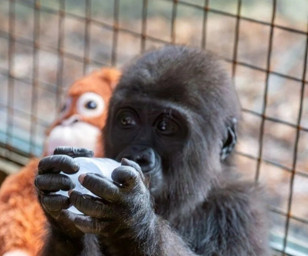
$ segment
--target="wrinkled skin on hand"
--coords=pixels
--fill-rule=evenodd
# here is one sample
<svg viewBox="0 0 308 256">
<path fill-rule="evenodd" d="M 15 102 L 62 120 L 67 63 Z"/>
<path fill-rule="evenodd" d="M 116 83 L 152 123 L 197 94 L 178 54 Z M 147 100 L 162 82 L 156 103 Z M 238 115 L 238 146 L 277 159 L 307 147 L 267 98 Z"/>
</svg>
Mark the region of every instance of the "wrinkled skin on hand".
<svg viewBox="0 0 308 256">
<path fill-rule="evenodd" d="M 112 174 L 112 181 L 102 176 L 95 174 L 86 174 L 79 177 L 80 183 L 99 198 L 83 195 L 76 191 L 70 192 L 70 201 L 75 207 L 87 216 L 80 215 L 75 218 L 74 222 L 79 229 L 85 233 L 94 233 L 98 235 L 100 244 L 104 247 L 104 251 L 111 253 L 115 253 L 118 247 L 129 242 L 136 237 L 136 233 L 141 232 L 137 237 L 143 237 L 142 241 L 136 241 L 140 245 L 146 243 L 148 236 L 144 231 L 155 228 L 155 215 L 151 206 L 150 195 L 149 191 L 146 185 L 144 176 L 139 165 L 132 161 L 126 159 L 122 159 L 121 166 L 115 169 Z"/>
<path fill-rule="evenodd" d="M 92 157 L 94 152 L 82 148 L 60 147 L 54 150 L 54 155 L 43 158 L 39 163 L 38 168 L 38 174 L 35 180 L 35 185 L 37 189 L 38 197 L 40 203 L 50 224 L 51 228 L 50 236 L 59 237 L 67 237 L 73 240 L 78 244 L 80 244 L 84 233 L 75 226 L 74 220 L 77 215 L 67 210 L 71 204 L 68 197 L 61 195 L 56 195 L 53 193 L 61 189 L 67 191 L 74 188 L 75 184 L 71 181 L 69 177 L 60 173 L 61 171 L 68 174 L 76 173 L 79 169 L 78 165 L 75 164 L 73 158 L 78 157 Z M 53 235 L 57 233 L 57 236 Z M 50 244 L 53 244 L 52 240 Z"/>
<path fill-rule="evenodd" d="M 100 175 L 88 173 L 79 176 L 79 180 L 82 185 L 98 197 L 95 197 L 83 194 L 73 190 L 74 185 L 68 176 L 59 173 L 62 171 L 67 174 L 75 173 L 80 169 L 74 161 L 73 157 L 87 156 L 92 156 L 91 152 L 84 149 L 60 148 L 55 149 L 55 155 L 44 158 L 39 164 L 39 171 L 35 181 L 41 204 L 53 227 L 69 237 L 74 239 L 79 238 L 81 239 L 84 233 L 92 233 L 97 235 L 99 241 L 103 248 L 102 250 L 112 253 L 116 252 L 119 245 L 123 246 L 123 243 L 129 243 L 131 239 L 135 239 L 137 232 L 137 237 L 142 237 L 141 241 L 136 241 L 141 246 L 145 246 L 149 235 L 143 233 L 150 229 L 155 229 L 155 215 L 151 205 L 150 194 L 145 182 L 145 178 L 139 165 L 131 160 L 122 159 L 121 166 L 115 169 L 112 174 L 112 180 Z M 65 209 L 73 205 L 85 215 L 77 215 Z M 61 189 L 66 191 L 70 190 L 69 197 L 51 194 Z"/>
</svg>

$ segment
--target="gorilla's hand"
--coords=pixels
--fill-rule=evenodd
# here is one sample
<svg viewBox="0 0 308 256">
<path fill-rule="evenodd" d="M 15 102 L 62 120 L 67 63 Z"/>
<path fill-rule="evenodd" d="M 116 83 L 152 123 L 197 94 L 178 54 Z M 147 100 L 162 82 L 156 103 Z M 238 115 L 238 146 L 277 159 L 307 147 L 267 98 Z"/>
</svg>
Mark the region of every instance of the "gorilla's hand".
<svg viewBox="0 0 308 256">
<path fill-rule="evenodd" d="M 139 243 L 146 244 L 148 239 L 148 231 L 153 231 L 155 224 L 155 215 L 151 205 L 150 194 L 145 182 L 144 176 L 139 165 L 132 161 L 126 159 L 122 159 L 121 166 L 115 169 L 112 174 L 112 181 L 102 176 L 94 174 L 88 174 L 79 176 L 80 183 L 98 197 L 83 195 L 76 191 L 70 192 L 70 201 L 75 207 L 87 216 L 77 216 L 74 221 L 77 227 L 85 233 L 96 233 L 101 240 L 101 244 L 109 251 L 117 251 L 116 247 L 122 244 L 123 238 L 127 241 L 131 239 Z"/>
<path fill-rule="evenodd" d="M 68 197 L 61 195 L 57 195 L 52 193 L 61 190 L 67 191 L 74 188 L 75 184 L 70 179 L 70 178 L 60 173 L 61 171 L 68 174 L 76 173 L 79 169 L 79 166 L 74 162 L 73 157 L 89 157 L 93 156 L 93 152 L 82 148 L 59 147 L 54 150 L 54 155 L 43 158 L 39 163 L 38 168 L 38 173 L 35 179 L 35 185 L 37 189 L 39 201 L 53 229 L 57 232 L 63 233 L 71 237 L 79 237 L 84 234 L 77 228 L 75 226 L 73 222 L 75 215 L 65 209 L 69 208 L 70 202 Z"/>
</svg>

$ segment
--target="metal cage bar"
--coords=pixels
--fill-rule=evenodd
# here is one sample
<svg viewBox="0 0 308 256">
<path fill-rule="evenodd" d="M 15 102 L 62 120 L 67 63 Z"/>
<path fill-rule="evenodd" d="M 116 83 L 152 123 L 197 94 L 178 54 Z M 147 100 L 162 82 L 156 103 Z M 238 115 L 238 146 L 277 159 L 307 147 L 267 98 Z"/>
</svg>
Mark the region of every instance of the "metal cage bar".
<svg viewBox="0 0 308 256">
<path fill-rule="evenodd" d="M 268 48 L 267 60 L 266 67 L 266 79 L 264 92 L 263 99 L 262 116 L 260 128 L 259 139 L 259 148 L 257 166 L 255 178 L 257 180 L 259 179 L 261 162 L 262 161 L 263 147 L 263 141 L 265 121 L 265 118 L 264 118 L 267 106 L 268 90 L 269 85 L 269 81 L 271 65 L 271 57 L 273 44 L 273 40 L 274 26 L 276 14 L 276 7 L 277 5 L 276 0 L 273 0 L 273 5 L 271 21 L 270 35 L 269 39 Z"/>
<path fill-rule="evenodd" d="M 302 133 L 308 133 L 308 127 L 302 123 L 305 97 L 307 92 L 308 32 L 308 27 L 306 30 L 279 24 L 276 21 L 279 1 L 271 0 L 271 16 L 268 22 L 243 15 L 243 9 L 244 1 L 240 0 L 235 1 L 235 12 L 212 7 L 214 1 L 206 0 L 202 1 L 176 0 L 160 0 L 155 2 L 167 3 L 170 8 L 167 19 L 170 30 L 165 40 L 150 32 L 150 4 L 155 0 L 146 0 L 140 1 L 141 12 L 140 17 L 141 27 L 135 30 L 120 24 L 121 14 L 121 0 L 109 1 L 112 9 L 111 17 L 108 22 L 92 14 L 94 0 L 85 0 L 83 12 L 78 14 L 70 10 L 68 6 L 68 0 L 58 1 L 58 9 L 49 7 L 39 0 L 5 0 L 8 4 L 8 29 L 6 30 L 0 27 L 0 39 L 8 41 L 8 61 L 7 68 L 0 65 L 0 75 L 8 78 L 7 103 L 0 102 L 0 110 L 6 111 L 5 124 L 5 140 L 0 141 L 0 158 L 17 163 L 21 165 L 25 163 L 25 157 L 36 155 L 36 135 L 39 127 L 46 127 L 50 124 L 38 115 L 38 108 L 37 101 L 41 88 L 55 95 L 55 107 L 60 106 L 65 84 L 65 60 L 75 61 L 81 65 L 83 74 L 87 73 L 92 65 L 101 66 L 118 65 L 121 58 L 119 48 L 119 36 L 128 35 L 140 41 L 140 52 L 144 52 L 151 43 L 166 44 L 178 44 L 178 32 L 181 7 L 201 12 L 200 21 L 201 33 L 199 46 L 204 49 L 209 49 L 209 41 L 210 15 L 231 19 L 234 21 L 233 43 L 230 57 L 223 56 L 227 63 L 231 65 L 231 73 L 234 79 L 242 67 L 265 74 L 264 88 L 258 88 L 262 93 L 262 106 L 260 111 L 243 107 L 243 113 L 253 116 L 260 121 L 258 137 L 258 151 L 256 156 L 248 152 L 236 151 L 237 155 L 255 162 L 254 180 L 258 181 L 261 177 L 263 164 L 273 167 L 277 167 L 280 171 L 291 175 L 288 181 L 289 191 L 286 210 L 275 207 L 270 207 L 271 212 L 286 219 L 283 225 L 283 236 L 281 248 L 272 248 L 281 255 L 291 255 L 287 249 L 290 236 L 291 221 L 295 221 L 303 225 L 308 225 L 308 219 L 291 211 L 294 199 L 295 178 L 300 177 L 308 181 L 308 170 L 301 170 L 297 168 L 299 145 Z M 298 36 L 306 37 L 303 61 L 303 73 L 299 76 L 272 69 L 272 62 L 274 47 L 274 36 L 277 29 Z M 270 80 L 272 76 L 278 77 L 297 84 L 293 88 L 300 91 L 299 107 L 296 120 L 291 121 L 267 114 L 269 103 Z M 266 123 L 277 124 L 293 129 L 295 134 L 292 152 L 292 162 L 290 166 L 272 159 L 264 153 Z M 269 30 L 268 41 L 260 43 L 267 46 L 266 61 L 264 67 L 255 63 L 250 63 L 240 58 L 240 41 L 241 31 L 244 22 L 260 25 Z M 112 34 L 110 52 L 111 60 L 100 59 L 90 54 L 93 49 L 91 29 L 93 25 Z M 65 23 L 68 18 L 84 24 L 82 29 L 84 33 L 82 55 L 69 51 L 65 46 L 66 34 Z M 28 152 L 13 145 L 15 120 L 19 115 L 30 121 L 30 142 Z M 56 44 L 52 45 L 41 42 L 41 17 L 45 14 L 58 16 L 58 39 Z M 31 75 L 20 77 L 15 73 L 17 48 L 16 44 L 28 47 L 32 50 L 33 69 Z M 33 10 L 33 31 L 31 38 L 18 33 L 16 21 L 17 17 L 16 6 L 21 6 Z M 42 52 L 53 54 L 57 56 L 56 69 L 56 77 L 54 82 L 44 81 L 39 77 L 41 61 L 38 55 Z M 15 108 L 15 93 L 17 83 L 32 86 L 30 113 L 23 109 Z"/>
</svg>

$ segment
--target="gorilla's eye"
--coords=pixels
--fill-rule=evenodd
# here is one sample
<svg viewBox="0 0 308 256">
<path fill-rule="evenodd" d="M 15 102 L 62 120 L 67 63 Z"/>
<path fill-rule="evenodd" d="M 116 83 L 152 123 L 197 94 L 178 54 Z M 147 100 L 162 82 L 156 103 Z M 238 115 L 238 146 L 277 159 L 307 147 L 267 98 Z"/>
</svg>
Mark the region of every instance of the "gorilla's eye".
<svg viewBox="0 0 308 256">
<path fill-rule="evenodd" d="M 173 135 L 177 132 L 179 128 L 177 124 L 174 120 L 167 118 L 163 118 L 157 122 L 156 128 L 158 132 L 164 135 L 168 135 L 169 136 Z"/>
<path fill-rule="evenodd" d="M 123 117 L 121 120 L 121 124 L 124 126 L 131 126 L 136 124 L 135 120 L 133 119 L 131 118 L 133 117 L 127 116 Z"/>
<path fill-rule="evenodd" d="M 104 100 L 103 99 L 100 95 L 93 92 L 86 92 L 79 97 L 77 101 L 77 112 L 81 115 L 85 117 L 96 117 L 102 114 L 104 110 L 105 106 Z"/>
<path fill-rule="evenodd" d="M 131 128 L 135 126 L 136 124 L 136 120 L 134 114 L 128 111 L 127 111 L 120 113 L 120 115 L 118 117 L 118 121 L 124 129 L 125 128 Z"/>
<path fill-rule="evenodd" d="M 163 120 L 159 122 L 158 125 L 158 129 L 163 132 L 167 131 L 168 129 L 168 122 L 167 124 L 166 120 Z"/>
<path fill-rule="evenodd" d="M 85 104 L 85 108 L 90 109 L 96 109 L 97 107 L 97 103 L 95 101 L 91 100 L 89 101 Z"/>
</svg>

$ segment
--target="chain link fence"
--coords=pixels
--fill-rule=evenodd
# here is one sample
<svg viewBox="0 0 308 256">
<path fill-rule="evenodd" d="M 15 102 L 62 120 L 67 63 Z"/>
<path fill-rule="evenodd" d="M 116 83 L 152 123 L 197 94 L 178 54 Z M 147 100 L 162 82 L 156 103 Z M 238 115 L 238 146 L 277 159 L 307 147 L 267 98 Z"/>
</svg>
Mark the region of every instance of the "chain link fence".
<svg viewBox="0 0 308 256">
<path fill-rule="evenodd" d="M 226 67 L 234 79 L 241 100 L 243 113 L 242 132 L 237 148 L 238 165 L 245 179 L 252 179 L 266 184 L 270 201 L 271 219 L 271 244 L 274 255 L 308 255 L 308 80 L 307 63 L 308 41 L 308 4 L 307 0 L 172 0 L 107 0 L 1 0 L 0 8 L 0 171 L 14 171 L 27 162 L 29 157 L 41 154 L 45 130 L 55 117 L 60 107 L 65 90 L 73 81 L 87 73 L 102 66 L 114 66 L 121 67 L 130 60 L 146 50 L 168 44 L 184 44 L 203 48 L 214 52 L 226 61 Z"/>
</svg>

